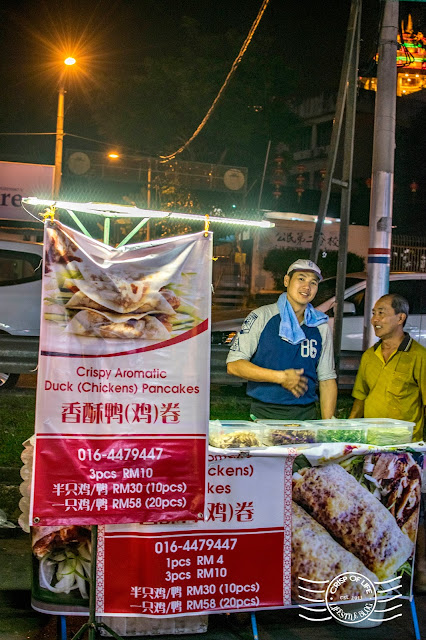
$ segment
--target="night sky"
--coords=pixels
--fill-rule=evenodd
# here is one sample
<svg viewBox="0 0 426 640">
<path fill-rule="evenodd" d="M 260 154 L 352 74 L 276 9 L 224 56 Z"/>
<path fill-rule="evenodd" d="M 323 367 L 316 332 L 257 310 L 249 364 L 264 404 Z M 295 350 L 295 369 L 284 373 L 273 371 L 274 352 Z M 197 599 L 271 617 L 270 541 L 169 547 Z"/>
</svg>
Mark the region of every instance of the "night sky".
<svg viewBox="0 0 426 640">
<path fill-rule="evenodd" d="M 230 29 L 237 30 L 236 45 L 238 51 L 261 5 L 261 0 L 191 0 L 100 0 L 93 2 L 89 0 L 2 0 L 0 12 L 0 67 L 2 90 L 19 99 L 27 95 L 46 101 L 46 111 L 51 112 L 49 101 L 54 101 L 56 79 L 60 66 L 54 66 L 66 41 L 79 41 L 91 75 L 87 80 L 84 93 L 90 93 L 90 85 L 97 86 L 97 70 L 112 75 L 124 76 L 137 70 L 145 56 L 154 56 L 178 49 L 183 45 L 180 24 L 184 15 L 198 21 L 203 32 L 220 34 Z M 338 83 L 350 4 L 349 0 L 330 0 L 324 3 L 313 0 L 271 0 L 254 38 L 267 34 L 274 42 L 274 50 L 284 57 L 286 66 L 295 73 L 296 91 L 301 95 L 335 87 Z M 379 0 L 365 0 L 363 12 L 363 31 L 362 58 L 365 62 L 374 51 L 379 11 Z M 11 125 L 15 114 L 8 112 Z M 81 122 L 82 134 L 88 123 Z M 229 58 L 229 67 L 234 59 Z"/>
<path fill-rule="evenodd" d="M 67 42 L 79 43 L 77 51 L 82 50 L 87 73 L 81 95 L 76 92 L 71 96 L 82 102 L 90 97 L 91 87 L 96 87 L 102 74 L 125 76 L 137 70 L 145 56 L 156 56 L 179 49 L 183 43 L 180 25 L 183 17 L 187 16 L 198 22 L 202 32 L 220 34 L 230 29 L 236 30 L 236 51 L 240 47 L 261 5 L 260 0 L 120 0 L 2 0 L 0 11 L 0 76 L 2 91 L 18 102 L 25 96 L 31 96 L 34 112 L 38 111 L 37 101 L 44 102 L 45 118 L 55 112 L 56 79 L 60 71 L 61 49 L 65 52 Z M 267 34 L 274 42 L 272 49 L 282 56 L 287 67 L 295 76 L 295 93 L 298 98 L 323 90 L 337 87 L 340 73 L 350 5 L 350 0 L 329 0 L 323 3 L 316 0 L 271 0 L 252 42 Z M 360 69 L 364 67 L 375 51 L 380 10 L 380 0 L 364 0 L 363 7 Z M 424 3 L 400 2 L 400 15 L 415 13 L 419 30 L 424 17 Z M 3 128 L 13 129 L 15 113 L 0 107 Z M 88 121 L 80 123 L 82 136 L 88 127 Z M 32 116 L 29 112 L 26 124 L 30 125 Z"/>
</svg>

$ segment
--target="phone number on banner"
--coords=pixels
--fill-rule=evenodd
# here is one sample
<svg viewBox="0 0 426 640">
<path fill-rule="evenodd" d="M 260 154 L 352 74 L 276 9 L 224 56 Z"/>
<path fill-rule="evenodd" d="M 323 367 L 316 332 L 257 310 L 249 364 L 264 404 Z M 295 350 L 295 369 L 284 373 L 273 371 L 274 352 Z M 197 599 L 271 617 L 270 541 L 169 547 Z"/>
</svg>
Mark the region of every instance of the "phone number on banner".
<svg viewBox="0 0 426 640">
<path fill-rule="evenodd" d="M 121 437 L 103 438 L 38 435 L 36 443 L 36 464 L 34 482 L 34 493 L 36 500 L 33 512 L 33 524 L 54 524 L 58 521 L 68 524 L 92 524 L 110 522 L 154 522 L 181 519 L 201 519 L 203 514 L 204 466 L 206 452 L 205 435 L 176 437 L 165 434 L 161 436 L 133 437 L 125 439 Z M 171 460 L 174 468 L 173 479 L 169 473 Z"/>
</svg>

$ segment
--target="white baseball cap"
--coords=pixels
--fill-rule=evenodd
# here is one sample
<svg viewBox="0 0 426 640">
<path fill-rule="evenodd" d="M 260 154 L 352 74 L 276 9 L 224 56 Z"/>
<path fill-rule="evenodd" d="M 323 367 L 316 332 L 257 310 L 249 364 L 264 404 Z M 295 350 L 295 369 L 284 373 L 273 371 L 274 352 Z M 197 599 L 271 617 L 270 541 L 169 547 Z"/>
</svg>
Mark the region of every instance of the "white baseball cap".
<svg viewBox="0 0 426 640">
<path fill-rule="evenodd" d="M 290 266 L 287 271 L 287 275 L 294 271 L 309 271 L 314 273 L 318 276 L 320 281 L 323 279 L 320 268 L 312 261 L 303 259 L 299 259 L 294 262 Z"/>
</svg>

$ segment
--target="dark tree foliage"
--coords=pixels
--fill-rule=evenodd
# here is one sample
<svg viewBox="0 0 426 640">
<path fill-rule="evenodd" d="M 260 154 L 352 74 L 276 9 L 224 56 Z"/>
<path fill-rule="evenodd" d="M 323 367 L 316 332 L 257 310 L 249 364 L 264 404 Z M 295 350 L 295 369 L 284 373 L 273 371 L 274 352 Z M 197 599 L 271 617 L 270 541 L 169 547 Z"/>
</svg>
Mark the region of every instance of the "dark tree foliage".
<svg viewBox="0 0 426 640">
<path fill-rule="evenodd" d="M 141 152 L 151 155 L 173 153 L 189 138 L 202 120 L 217 94 L 243 42 L 245 34 L 229 31 L 221 36 L 201 33 L 199 26 L 193 19 L 185 18 L 182 25 L 182 46 L 161 52 L 155 56 L 141 59 L 137 73 L 124 77 L 117 75 L 105 78 L 92 101 L 93 115 L 101 134 L 108 140 L 117 140 Z M 282 58 L 274 52 L 274 43 L 256 33 L 225 93 L 203 130 L 180 158 L 214 163 L 237 164 L 259 168 L 263 165 L 268 140 L 290 142 L 298 121 L 288 106 L 288 97 L 294 85 Z"/>
</svg>

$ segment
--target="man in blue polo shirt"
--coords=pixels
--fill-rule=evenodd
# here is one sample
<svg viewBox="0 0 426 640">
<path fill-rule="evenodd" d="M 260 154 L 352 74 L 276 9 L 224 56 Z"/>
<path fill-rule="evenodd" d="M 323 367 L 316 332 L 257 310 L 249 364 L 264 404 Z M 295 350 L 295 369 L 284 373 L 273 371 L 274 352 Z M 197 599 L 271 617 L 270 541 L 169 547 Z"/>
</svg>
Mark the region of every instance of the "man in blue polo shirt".
<svg viewBox="0 0 426 640">
<path fill-rule="evenodd" d="M 337 389 L 331 333 L 326 315 L 314 309 L 311 303 L 316 294 L 322 276 L 319 267 L 310 260 L 298 260 L 290 266 L 284 279 L 284 285 L 288 290 L 279 297 L 277 303 L 260 307 L 249 314 L 231 345 L 227 361 L 228 373 L 248 380 L 247 393 L 252 399 L 250 411 L 253 418 L 293 420 L 314 419 L 316 415 L 315 403 L 318 398 L 316 388 L 318 382 L 322 419 L 330 419 L 334 414 L 337 396 Z"/>
</svg>

